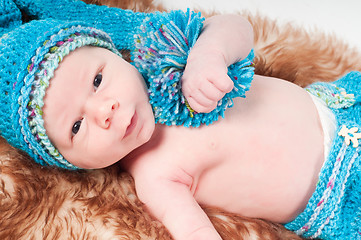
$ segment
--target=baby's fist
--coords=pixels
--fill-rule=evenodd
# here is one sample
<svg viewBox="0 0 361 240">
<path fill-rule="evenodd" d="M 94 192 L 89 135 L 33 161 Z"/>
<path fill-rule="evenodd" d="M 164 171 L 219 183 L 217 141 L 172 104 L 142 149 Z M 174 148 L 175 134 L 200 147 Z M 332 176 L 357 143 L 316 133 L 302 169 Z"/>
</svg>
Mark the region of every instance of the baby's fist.
<svg viewBox="0 0 361 240">
<path fill-rule="evenodd" d="M 222 58 L 216 58 L 210 55 L 209 58 L 198 58 L 193 60 L 189 60 L 185 69 L 182 79 L 182 91 L 191 108 L 197 112 L 204 113 L 208 113 L 215 109 L 218 103 L 224 96 L 224 95 L 232 90 L 234 85 L 232 81 L 227 74 L 227 67 Z"/>
</svg>

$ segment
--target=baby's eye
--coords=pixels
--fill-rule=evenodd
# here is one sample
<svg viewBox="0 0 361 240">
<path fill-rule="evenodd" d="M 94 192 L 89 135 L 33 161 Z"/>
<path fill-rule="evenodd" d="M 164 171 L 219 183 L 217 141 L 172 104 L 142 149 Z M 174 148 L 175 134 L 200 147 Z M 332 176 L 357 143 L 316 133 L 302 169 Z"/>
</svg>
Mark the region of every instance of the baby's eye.
<svg viewBox="0 0 361 240">
<path fill-rule="evenodd" d="M 94 79 L 93 84 L 94 88 L 97 89 L 100 85 L 102 81 L 102 73 L 98 73 Z"/>
<path fill-rule="evenodd" d="M 83 120 L 79 120 L 75 122 L 72 128 L 72 134 L 75 135 L 77 134 L 80 129 L 80 128 L 82 121 Z"/>
</svg>

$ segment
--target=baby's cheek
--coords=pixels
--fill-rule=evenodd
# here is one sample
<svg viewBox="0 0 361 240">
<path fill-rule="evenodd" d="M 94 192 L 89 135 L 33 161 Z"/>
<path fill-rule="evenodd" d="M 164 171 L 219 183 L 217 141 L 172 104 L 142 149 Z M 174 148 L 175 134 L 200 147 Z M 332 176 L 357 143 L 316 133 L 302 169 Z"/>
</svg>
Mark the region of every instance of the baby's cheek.
<svg viewBox="0 0 361 240">
<path fill-rule="evenodd" d="M 138 133 L 137 139 L 140 145 L 141 145 L 149 141 L 153 134 L 155 130 L 155 118 L 150 104 L 148 102 L 147 104 L 144 108 L 144 115 L 140 116 L 142 119 L 143 123 L 143 127 L 139 130 L 139 135 Z"/>
</svg>

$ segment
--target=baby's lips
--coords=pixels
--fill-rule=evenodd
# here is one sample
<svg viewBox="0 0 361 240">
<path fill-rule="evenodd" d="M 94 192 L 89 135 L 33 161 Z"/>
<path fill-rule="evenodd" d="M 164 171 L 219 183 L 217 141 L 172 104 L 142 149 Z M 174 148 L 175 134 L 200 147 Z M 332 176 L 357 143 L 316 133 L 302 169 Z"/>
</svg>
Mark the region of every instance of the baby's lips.
<svg viewBox="0 0 361 240">
<path fill-rule="evenodd" d="M 131 119 L 129 124 L 126 129 L 125 133 L 123 137 L 123 139 L 130 135 L 131 135 L 131 134 L 135 128 L 137 124 L 138 118 L 137 114 L 135 111 Z"/>
</svg>

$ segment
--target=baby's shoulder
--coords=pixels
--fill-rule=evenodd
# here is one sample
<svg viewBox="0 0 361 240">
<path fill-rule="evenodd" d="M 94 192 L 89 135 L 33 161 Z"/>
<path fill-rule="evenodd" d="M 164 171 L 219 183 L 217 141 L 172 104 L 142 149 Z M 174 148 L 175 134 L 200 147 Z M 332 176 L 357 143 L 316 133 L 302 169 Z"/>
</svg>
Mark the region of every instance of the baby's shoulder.
<svg viewBox="0 0 361 240">
<path fill-rule="evenodd" d="M 132 162 L 127 164 L 126 170 L 131 174 L 135 182 L 135 187 L 139 198 L 143 201 L 145 201 L 156 192 L 161 191 L 175 183 L 182 184 L 189 187 L 193 185 L 193 178 L 182 166 L 178 164 L 170 158 L 166 159 L 165 155 L 160 154 L 156 154 L 148 157 L 142 156 L 136 159 Z"/>
<path fill-rule="evenodd" d="M 177 160 L 180 156 L 175 155 L 173 151 L 165 149 L 158 147 L 160 148 L 153 148 L 149 150 L 145 151 L 142 149 L 137 152 L 131 154 L 122 160 L 122 166 L 136 179 L 143 179 L 149 181 L 153 178 L 166 178 L 172 175 L 181 169 L 181 165 L 178 165 L 179 161 Z"/>
</svg>

